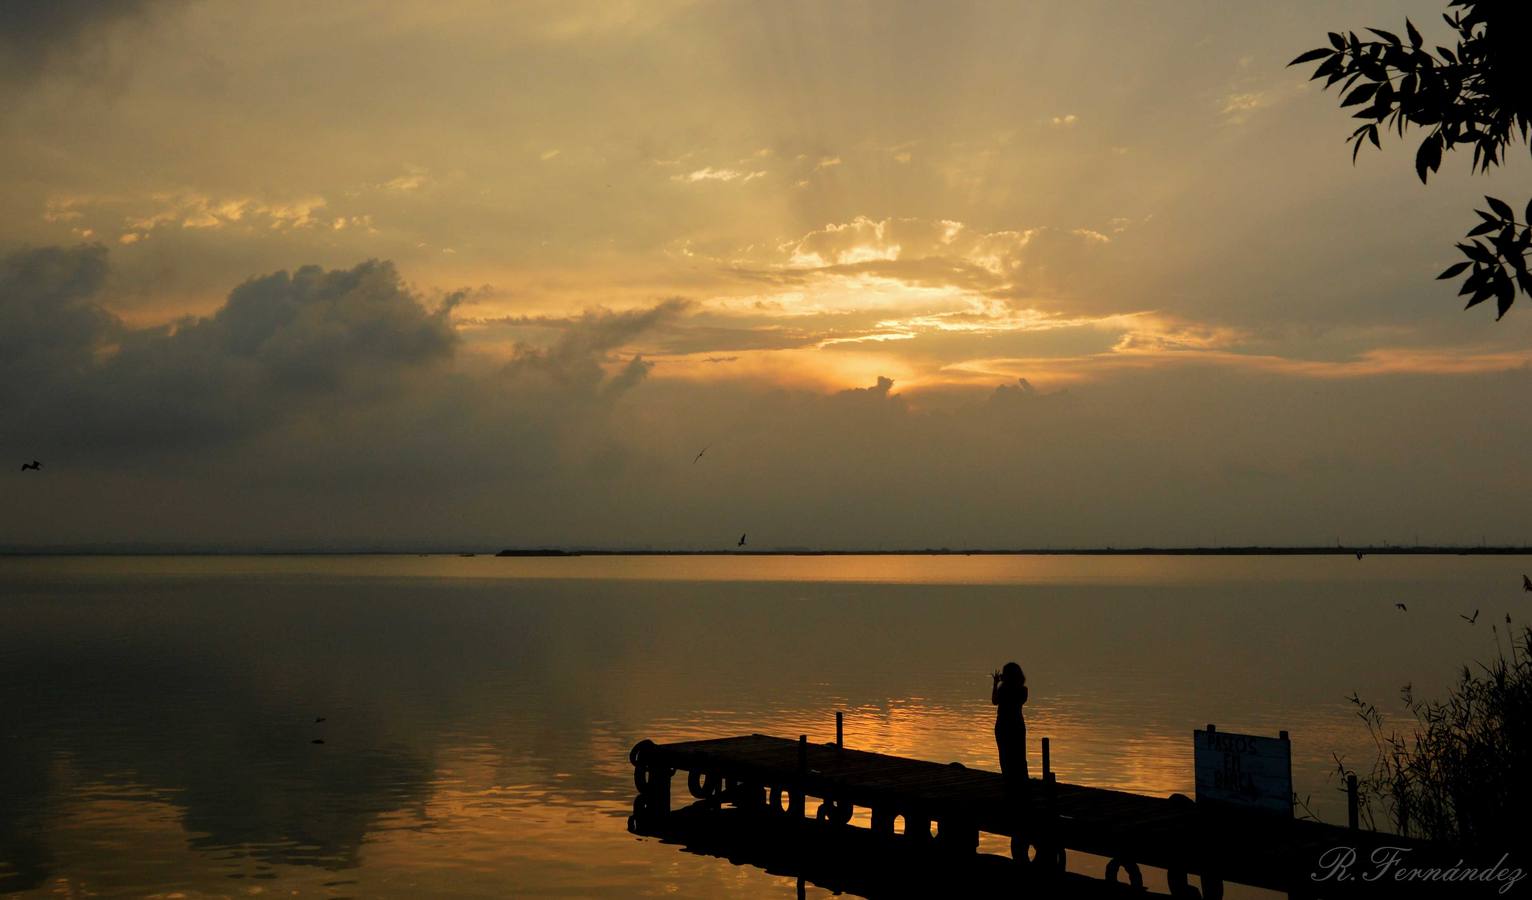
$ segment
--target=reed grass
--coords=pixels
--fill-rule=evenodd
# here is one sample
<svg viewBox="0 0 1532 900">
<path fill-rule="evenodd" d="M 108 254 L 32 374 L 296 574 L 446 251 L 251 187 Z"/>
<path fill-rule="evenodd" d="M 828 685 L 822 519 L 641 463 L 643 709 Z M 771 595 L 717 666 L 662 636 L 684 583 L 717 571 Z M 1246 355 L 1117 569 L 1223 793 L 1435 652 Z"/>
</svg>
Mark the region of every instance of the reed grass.
<svg viewBox="0 0 1532 900">
<path fill-rule="evenodd" d="M 1519 635 L 1508 635 L 1508 646 L 1501 646 L 1501 631 L 1496 628 L 1497 658 L 1464 666 L 1444 700 L 1419 700 L 1408 684 L 1400 692 L 1411 721 L 1401 728 L 1390 725 L 1377 707 L 1354 694 L 1350 698 L 1376 744 L 1377 756 L 1369 775 L 1358 774 L 1359 809 L 1364 824 L 1378 830 L 1380 822 L 1401 835 L 1473 845 L 1497 845 L 1528 832 L 1532 806 L 1532 627 L 1524 627 Z M 1340 759 L 1336 759 L 1342 778 L 1351 773 Z"/>
</svg>

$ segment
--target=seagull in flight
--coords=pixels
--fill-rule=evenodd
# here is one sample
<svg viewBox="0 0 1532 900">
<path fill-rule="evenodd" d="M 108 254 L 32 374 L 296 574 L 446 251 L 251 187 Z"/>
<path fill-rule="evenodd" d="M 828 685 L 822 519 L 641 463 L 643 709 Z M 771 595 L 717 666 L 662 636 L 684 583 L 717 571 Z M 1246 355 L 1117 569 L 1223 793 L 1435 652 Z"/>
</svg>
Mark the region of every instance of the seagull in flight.
<svg viewBox="0 0 1532 900">
<path fill-rule="evenodd" d="M 1402 611 L 1407 611 L 1407 607 L 1405 603 L 1401 602 L 1396 602 L 1395 607 Z"/>
<path fill-rule="evenodd" d="M 20 470 L 25 471 L 30 470 L 37 471 L 42 468 L 42 463 L 35 459 L 29 463 L 23 463 Z"/>
<path fill-rule="evenodd" d="M 1460 614 L 1460 618 L 1462 618 L 1470 624 L 1474 624 L 1476 620 L 1480 610 L 1476 609 L 1472 617 Z"/>
<path fill-rule="evenodd" d="M 694 457 L 693 464 L 694 464 L 700 460 L 710 447 L 710 445 L 705 447 Z M 1532 590 L 1530 587 L 1529 590 Z"/>
<path fill-rule="evenodd" d="M 746 534 L 742 533 L 739 539 L 737 546 L 743 547 L 746 543 Z"/>
<path fill-rule="evenodd" d="M 1357 560 L 1362 560 L 1364 556 L 1364 552 L 1358 551 L 1355 555 Z"/>
</svg>

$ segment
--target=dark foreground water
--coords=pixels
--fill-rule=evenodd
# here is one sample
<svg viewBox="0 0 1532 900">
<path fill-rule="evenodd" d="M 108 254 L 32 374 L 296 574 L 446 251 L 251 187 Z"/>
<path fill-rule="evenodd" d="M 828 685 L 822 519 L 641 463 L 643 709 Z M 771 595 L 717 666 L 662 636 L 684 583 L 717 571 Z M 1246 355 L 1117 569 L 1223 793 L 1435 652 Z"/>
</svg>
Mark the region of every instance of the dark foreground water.
<svg viewBox="0 0 1532 900">
<path fill-rule="evenodd" d="M 1464 662 L 1493 655 L 1506 613 L 1532 619 L 1516 558 L 593 558 L 541 559 L 363 557 L 331 558 L 0 559 L 0 892 L 114 896 L 792 896 L 793 881 L 633 837 L 624 830 L 634 791 L 626 752 L 634 742 L 762 732 L 830 740 L 835 710 L 845 710 L 848 745 L 995 769 L 988 673 L 1010 658 L 1022 662 L 1030 682 L 1029 736 L 1049 736 L 1061 779 L 1157 794 L 1192 790 L 1191 731 L 1213 721 L 1223 730 L 1292 734 L 1295 786 L 1323 819 L 1345 819 L 1332 754 L 1370 766 L 1372 745 L 1345 698 L 1354 690 L 1395 712 L 1400 685 L 1437 695 Z"/>
</svg>

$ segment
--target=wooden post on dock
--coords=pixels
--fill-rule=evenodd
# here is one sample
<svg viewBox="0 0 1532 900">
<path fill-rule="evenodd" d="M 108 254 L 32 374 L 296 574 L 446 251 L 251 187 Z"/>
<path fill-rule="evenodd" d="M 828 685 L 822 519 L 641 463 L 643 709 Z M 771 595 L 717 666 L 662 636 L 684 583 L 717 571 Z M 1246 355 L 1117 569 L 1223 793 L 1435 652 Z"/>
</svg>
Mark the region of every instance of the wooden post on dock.
<svg viewBox="0 0 1532 900">
<path fill-rule="evenodd" d="M 807 780 L 808 767 L 807 762 L 807 735 L 800 734 L 798 744 L 797 767 L 798 780 L 790 796 L 788 813 L 796 820 L 802 819 L 805 813 L 805 804 L 806 800 L 805 791 Z"/>
<path fill-rule="evenodd" d="M 843 713 L 837 710 L 836 715 L 836 745 L 837 749 L 844 749 L 843 728 Z"/>
<path fill-rule="evenodd" d="M 1042 768 L 1042 776 L 1045 781 L 1051 772 L 1050 747 L 1050 739 L 1044 736 L 1041 740 Z"/>
<path fill-rule="evenodd" d="M 1359 829 L 1359 804 L 1357 775 L 1349 772 L 1346 779 L 1348 808 L 1348 827 L 1353 830 Z"/>
</svg>

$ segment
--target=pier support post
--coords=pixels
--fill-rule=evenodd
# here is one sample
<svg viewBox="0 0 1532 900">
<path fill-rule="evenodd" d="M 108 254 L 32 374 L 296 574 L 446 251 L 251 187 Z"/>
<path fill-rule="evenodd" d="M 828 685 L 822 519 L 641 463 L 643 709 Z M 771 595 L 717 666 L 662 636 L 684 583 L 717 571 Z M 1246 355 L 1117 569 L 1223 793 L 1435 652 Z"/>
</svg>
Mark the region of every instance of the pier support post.
<svg viewBox="0 0 1532 900">
<path fill-rule="evenodd" d="M 1044 736 L 1041 740 L 1042 770 L 1042 776 L 1046 781 L 1051 771 L 1050 746 L 1050 739 Z"/>
<path fill-rule="evenodd" d="M 979 840 L 979 830 L 975 822 L 953 817 L 939 819 L 936 843 L 941 852 L 956 855 L 963 855 L 977 852 Z M 906 817 L 906 832 L 909 833 L 909 821 Z"/>
<path fill-rule="evenodd" d="M 844 749 L 843 726 L 843 713 L 837 710 L 836 715 L 836 745 L 837 749 Z"/>
<path fill-rule="evenodd" d="M 1126 873 L 1130 889 L 1137 891 L 1143 890 L 1143 880 L 1142 873 L 1138 865 L 1133 861 L 1113 857 L 1107 864 L 1104 877 L 1105 881 L 1115 885 L 1119 883 L 1118 876 L 1120 872 Z"/>
<path fill-rule="evenodd" d="M 635 766 L 634 777 L 638 795 L 635 800 L 634 818 L 659 819 L 670 813 L 670 797 L 671 779 L 676 772 L 662 759 L 656 761 L 653 742 L 645 740 L 634 746 L 630 752 L 630 762 Z"/>
<path fill-rule="evenodd" d="M 662 817 L 670 813 L 671 786 L 672 770 L 665 767 L 649 769 L 649 788 L 645 791 L 646 805 L 648 814 L 657 817 Z"/>
<path fill-rule="evenodd" d="M 725 796 L 736 808 L 757 813 L 761 812 L 766 804 L 766 790 L 761 784 L 744 782 L 730 782 Z"/>
<path fill-rule="evenodd" d="M 633 814 L 628 821 L 628 829 L 634 831 L 669 814 L 669 783 L 676 772 L 662 759 L 654 759 L 654 741 L 639 741 L 628 753 L 628 760 L 633 766 L 633 786 L 639 790 L 639 796 L 633 798 Z"/>
</svg>

